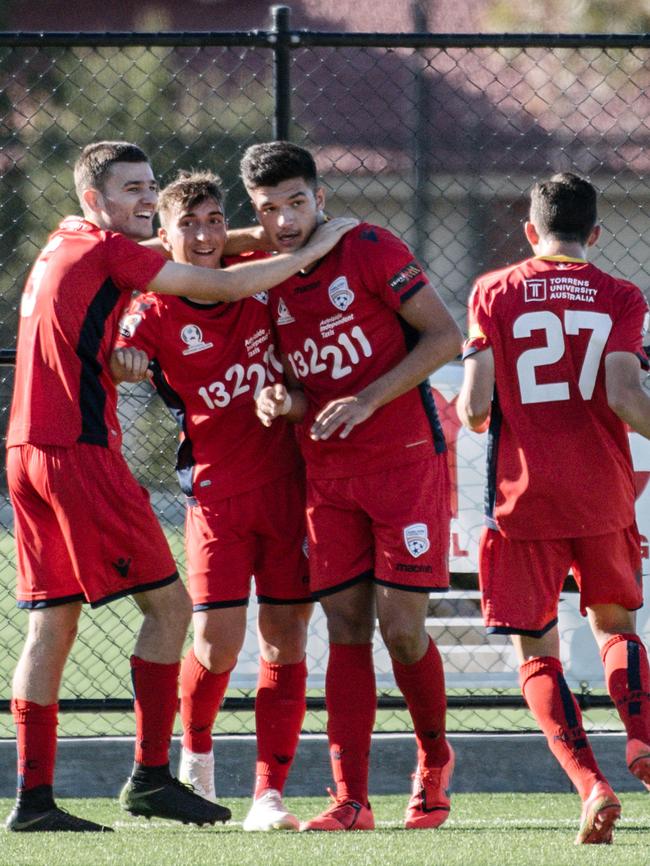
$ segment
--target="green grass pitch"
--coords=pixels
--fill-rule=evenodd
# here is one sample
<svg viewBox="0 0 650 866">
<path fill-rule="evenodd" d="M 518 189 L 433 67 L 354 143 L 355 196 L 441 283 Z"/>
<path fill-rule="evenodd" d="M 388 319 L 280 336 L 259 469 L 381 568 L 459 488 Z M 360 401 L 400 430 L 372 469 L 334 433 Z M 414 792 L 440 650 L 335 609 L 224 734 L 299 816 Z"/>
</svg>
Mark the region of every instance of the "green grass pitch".
<svg viewBox="0 0 650 866">
<path fill-rule="evenodd" d="M 250 802 L 242 799 L 223 801 L 233 810 L 233 822 L 215 829 L 187 827 L 169 822 L 135 819 L 120 811 L 116 801 L 101 799 L 59 801 L 63 808 L 115 827 L 112 835 L 40 834 L 0 834 L 0 865 L 5 866 L 378 866 L 572 866 L 576 864 L 606 864 L 610 866 L 649 866 L 650 799 L 646 793 L 623 794 L 623 816 L 616 828 L 614 846 L 573 846 L 581 806 L 575 794 L 461 794 L 454 796 L 451 816 L 445 826 L 435 831 L 403 831 L 400 821 L 406 801 L 405 796 L 379 796 L 372 800 L 378 830 L 370 833 L 298 834 L 291 833 L 245 834 L 240 827 Z M 310 817 L 325 806 L 324 799 L 293 798 L 286 801 L 300 818 Z M 3 815 L 11 809 L 10 800 L 0 801 Z"/>
</svg>

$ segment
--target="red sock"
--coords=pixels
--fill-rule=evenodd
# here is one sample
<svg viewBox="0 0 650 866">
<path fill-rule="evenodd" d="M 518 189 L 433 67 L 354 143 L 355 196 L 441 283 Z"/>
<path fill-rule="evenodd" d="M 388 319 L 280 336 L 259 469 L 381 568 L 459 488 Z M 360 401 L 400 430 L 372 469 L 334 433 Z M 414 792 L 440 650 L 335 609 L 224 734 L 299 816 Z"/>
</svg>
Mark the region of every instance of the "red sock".
<svg viewBox="0 0 650 866">
<path fill-rule="evenodd" d="M 161 766 L 169 763 L 169 746 L 178 705 L 178 679 L 180 663 L 164 664 L 147 661 L 133 655 L 130 660 L 133 686 L 136 729 L 135 762 L 145 766 Z"/>
<path fill-rule="evenodd" d="M 255 706 L 257 750 L 255 797 L 268 787 L 282 792 L 296 751 L 306 708 L 305 698 L 307 671 L 306 660 L 293 664 L 270 664 L 261 657 Z"/>
<path fill-rule="evenodd" d="M 607 688 L 627 731 L 628 737 L 650 744 L 650 670 L 646 649 L 640 638 L 635 634 L 619 634 L 610 638 L 601 650 L 601 657 L 604 664 Z"/>
<path fill-rule="evenodd" d="M 212 729 L 230 679 L 230 670 L 219 673 L 214 673 L 205 668 L 196 657 L 192 647 L 186 655 L 181 667 L 180 686 L 181 697 L 180 710 L 184 733 L 182 743 L 185 748 L 195 753 L 209 753 L 212 749 Z"/>
<path fill-rule="evenodd" d="M 588 797 L 595 782 L 606 781 L 597 764 L 583 727 L 580 709 L 564 678 L 561 662 L 553 657 L 531 658 L 520 666 L 520 685 L 528 706 L 546 737 L 551 751 L 574 785 L 583 801 Z"/>
<path fill-rule="evenodd" d="M 53 782 L 57 745 L 58 703 L 45 706 L 21 699 L 12 699 L 11 708 L 16 728 L 17 738 L 17 788 L 19 793 L 43 785 L 53 786 Z"/>
<path fill-rule="evenodd" d="M 429 638 L 428 648 L 423 657 L 416 663 L 407 665 L 391 659 L 396 682 L 406 701 L 413 723 L 418 749 L 418 767 L 423 769 L 442 766 L 448 760 L 449 752 L 445 737 L 446 703 L 444 672 L 441 658 L 435 643 Z"/>
<path fill-rule="evenodd" d="M 327 729 L 333 775 L 337 789 L 337 798 L 343 800 L 352 799 L 365 805 L 368 801 L 368 779 L 370 744 L 376 709 L 376 691 L 372 644 L 348 645 L 330 643 L 326 680 L 326 704 L 328 715 Z"/>
</svg>

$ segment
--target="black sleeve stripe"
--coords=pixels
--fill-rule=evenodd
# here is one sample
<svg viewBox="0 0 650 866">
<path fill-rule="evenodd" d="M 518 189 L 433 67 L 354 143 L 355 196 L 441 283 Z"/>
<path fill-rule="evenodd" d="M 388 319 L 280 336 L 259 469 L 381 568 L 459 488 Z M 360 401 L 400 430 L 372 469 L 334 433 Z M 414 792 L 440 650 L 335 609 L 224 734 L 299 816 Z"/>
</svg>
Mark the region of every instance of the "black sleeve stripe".
<svg viewBox="0 0 650 866">
<path fill-rule="evenodd" d="M 404 303 L 412 297 L 426 285 L 426 281 L 422 280 L 415 284 L 407 291 L 400 297 L 400 303 Z"/>
</svg>

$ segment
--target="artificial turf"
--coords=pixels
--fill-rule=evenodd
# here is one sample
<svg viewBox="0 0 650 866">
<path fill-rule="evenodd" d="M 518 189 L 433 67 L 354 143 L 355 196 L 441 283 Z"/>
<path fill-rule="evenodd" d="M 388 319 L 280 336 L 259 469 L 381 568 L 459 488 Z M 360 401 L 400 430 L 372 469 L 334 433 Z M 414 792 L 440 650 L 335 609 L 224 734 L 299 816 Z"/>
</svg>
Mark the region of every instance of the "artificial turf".
<svg viewBox="0 0 650 866">
<path fill-rule="evenodd" d="M 581 806 L 575 794 L 455 794 L 451 816 L 443 827 L 434 831 L 404 831 L 400 822 L 405 804 L 405 796 L 378 796 L 372 800 L 377 827 L 374 832 L 342 833 L 244 833 L 240 826 L 250 802 L 241 798 L 223 801 L 233 810 L 233 822 L 216 828 L 194 828 L 165 821 L 136 819 L 121 811 L 116 801 L 106 799 L 60 800 L 60 805 L 80 815 L 113 826 L 115 834 L 0 834 L 0 866 L 187 866 L 340 866 L 551 866 L 571 866 L 584 863 L 623 866 L 647 866 L 650 862 L 650 798 L 642 792 L 622 795 L 623 815 L 617 827 L 613 846 L 573 846 Z M 326 805 L 322 798 L 287 798 L 287 803 L 300 818 L 310 817 Z M 3 813 L 11 809 L 10 800 L 0 800 Z"/>
</svg>

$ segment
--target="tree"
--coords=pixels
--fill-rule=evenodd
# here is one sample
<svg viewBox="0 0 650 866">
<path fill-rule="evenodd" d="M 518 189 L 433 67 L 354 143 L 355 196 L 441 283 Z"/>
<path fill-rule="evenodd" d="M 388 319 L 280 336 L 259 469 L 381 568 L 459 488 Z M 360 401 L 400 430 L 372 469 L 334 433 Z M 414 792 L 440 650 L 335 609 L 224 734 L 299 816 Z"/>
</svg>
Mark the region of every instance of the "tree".
<svg viewBox="0 0 650 866">
<path fill-rule="evenodd" d="M 500 31 L 561 33 L 644 33 L 650 31 L 650 0 L 627 0 L 620 2 L 613 0 L 574 0 L 573 4 L 562 0 L 543 0 L 537 3 L 531 3 L 527 0 L 496 0 L 482 12 L 481 26 L 489 30 Z"/>
</svg>

